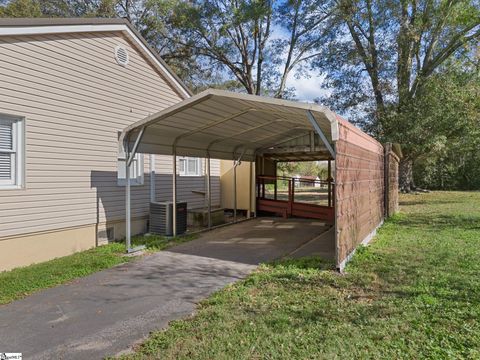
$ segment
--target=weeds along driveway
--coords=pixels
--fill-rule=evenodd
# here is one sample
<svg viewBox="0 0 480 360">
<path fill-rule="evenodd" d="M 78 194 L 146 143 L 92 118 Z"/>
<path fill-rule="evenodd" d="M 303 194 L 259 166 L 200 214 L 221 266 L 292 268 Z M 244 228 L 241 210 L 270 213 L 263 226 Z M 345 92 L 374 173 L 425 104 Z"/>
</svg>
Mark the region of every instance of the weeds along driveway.
<svg viewBox="0 0 480 360">
<path fill-rule="evenodd" d="M 164 328 L 169 321 L 187 316 L 194 311 L 196 303 L 226 285 L 244 277 L 254 270 L 258 263 L 269 261 L 289 253 L 326 230 L 320 223 L 309 221 L 287 221 L 280 219 L 276 223 L 257 219 L 210 232 L 189 243 L 147 256 L 137 261 L 121 265 L 60 286 L 43 291 L 21 300 L 0 307 L 0 350 L 10 352 L 22 352 L 26 359 L 94 359 L 117 354 L 129 349 L 134 343 L 143 340 L 152 330 Z"/>
</svg>

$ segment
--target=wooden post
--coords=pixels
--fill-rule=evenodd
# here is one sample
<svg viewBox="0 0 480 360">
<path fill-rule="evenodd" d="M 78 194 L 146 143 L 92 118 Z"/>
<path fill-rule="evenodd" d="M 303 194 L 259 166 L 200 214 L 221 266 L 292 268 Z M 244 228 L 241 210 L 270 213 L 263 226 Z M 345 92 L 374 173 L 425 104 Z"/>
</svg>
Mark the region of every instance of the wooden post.
<svg viewBox="0 0 480 360">
<path fill-rule="evenodd" d="M 276 176 L 274 179 L 274 200 L 277 200 L 277 186 L 278 188 L 277 182 L 278 180 Z"/>
<path fill-rule="evenodd" d="M 293 206 L 294 193 L 294 189 L 295 183 L 294 185 L 294 180 L 293 178 L 288 180 L 288 206 L 286 214 L 286 217 L 290 216 L 292 214 Z"/>
<path fill-rule="evenodd" d="M 292 203 L 295 202 L 295 183 L 296 179 L 294 178 L 292 178 Z"/>
<path fill-rule="evenodd" d="M 384 147 L 384 202 L 384 217 L 388 218 L 391 214 L 389 212 L 389 201 L 390 203 L 389 197 L 390 179 L 389 175 L 390 167 L 390 160 L 391 144 L 387 143 Z"/>
<path fill-rule="evenodd" d="M 331 166 L 331 160 L 328 160 L 328 176 L 327 180 L 328 184 L 328 206 L 331 207 L 332 205 L 332 187 Z"/>
<path fill-rule="evenodd" d="M 261 181 L 260 177 L 256 177 L 256 182 L 255 184 L 257 192 L 257 199 L 260 199 L 261 195 Z"/>
</svg>

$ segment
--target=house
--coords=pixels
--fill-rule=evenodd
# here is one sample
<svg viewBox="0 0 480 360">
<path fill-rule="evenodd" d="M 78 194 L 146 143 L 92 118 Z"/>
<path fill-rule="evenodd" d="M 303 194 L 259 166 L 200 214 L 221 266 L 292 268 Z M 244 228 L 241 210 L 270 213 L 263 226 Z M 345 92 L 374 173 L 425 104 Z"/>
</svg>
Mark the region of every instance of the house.
<svg viewBox="0 0 480 360">
<path fill-rule="evenodd" d="M 210 89 L 192 96 L 188 90 L 127 21 L 115 19 L 1 19 L 0 24 L 0 271 L 66 255 L 125 237 L 129 251 L 132 235 L 147 231 L 149 203 L 154 201 L 188 202 L 188 208 L 206 208 L 209 228 L 212 224 L 212 209 L 219 206 L 233 208 L 233 221 L 238 210 L 243 209 L 249 217 L 266 214 L 317 219 L 329 226 L 326 236 L 333 247 L 336 266 L 341 271 L 359 244 L 367 243 L 386 217 L 396 211 L 398 204 L 398 163 L 401 152 L 395 146 L 383 145 L 324 106 Z M 325 205 L 295 197 L 295 179 L 283 180 L 282 195 L 278 190 L 277 163 L 292 161 L 328 161 L 328 181 Z M 176 231 L 176 218 L 172 217 L 174 235 Z"/>
<path fill-rule="evenodd" d="M 132 26 L 123 19 L 0 19 L 0 271 L 51 259 L 96 246 L 125 236 L 125 154 L 118 144 L 119 133 L 128 125 L 190 97 L 189 91 Z M 131 208 L 133 234 L 146 231 L 149 200 L 161 201 L 171 200 L 172 176 L 172 156 L 137 154 L 130 171 L 133 200 Z M 178 198 L 188 202 L 189 208 L 203 207 L 205 203 L 205 160 L 197 157 L 181 157 L 177 159 L 178 179 Z M 220 205 L 219 161 L 211 160 L 212 203 Z"/>
<path fill-rule="evenodd" d="M 319 187 L 321 186 L 320 182 L 320 178 L 318 176 L 300 175 L 296 174 L 294 177 L 296 181 L 295 182 L 295 186 L 298 187 Z"/>
</svg>

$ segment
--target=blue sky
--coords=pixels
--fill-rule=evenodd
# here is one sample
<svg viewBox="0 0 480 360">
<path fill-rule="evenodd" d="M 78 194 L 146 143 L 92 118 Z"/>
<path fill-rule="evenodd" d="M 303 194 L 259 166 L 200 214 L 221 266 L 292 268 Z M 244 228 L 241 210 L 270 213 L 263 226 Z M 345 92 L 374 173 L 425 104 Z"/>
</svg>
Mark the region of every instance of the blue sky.
<svg viewBox="0 0 480 360">
<path fill-rule="evenodd" d="M 321 95 L 327 94 L 326 90 L 322 89 L 321 86 L 324 77 L 317 72 L 311 71 L 307 76 L 303 76 L 298 79 L 295 75 L 295 69 L 289 74 L 286 86 L 295 88 L 295 94 L 297 100 L 305 102 L 312 102 Z M 277 39 L 288 39 L 290 34 L 284 29 L 276 25 L 273 28 L 272 34 L 271 36 L 272 40 Z"/>
<path fill-rule="evenodd" d="M 326 90 L 321 88 L 321 84 L 323 80 L 323 76 L 312 72 L 308 78 L 303 77 L 299 79 L 296 78 L 292 72 L 289 77 L 287 81 L 287 87 L 294 87 L 297 100 L 307 102 L 313 102 L 315 98 L 319 97 L 321 95 L 326 94 Z"/>
</svg>

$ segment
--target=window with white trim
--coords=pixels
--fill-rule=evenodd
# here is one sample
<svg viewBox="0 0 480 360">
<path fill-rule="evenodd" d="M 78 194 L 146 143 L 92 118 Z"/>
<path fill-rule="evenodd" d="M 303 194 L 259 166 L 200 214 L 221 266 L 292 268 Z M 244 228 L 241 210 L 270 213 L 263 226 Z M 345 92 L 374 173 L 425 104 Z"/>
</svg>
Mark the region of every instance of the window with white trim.
<svg viewBox="0 0 480 360">
<path fill-rule="evenodd" d="M 178 163 L 179 171 L 179 175 L 182 176 L 201 176 L 202 174 L 202 167 L 201 158 L 189 157 L 183 157 L 179 158 L 179 165 Z"/>
<path fill-rule="evenodd" d="M 130 166 L 130 185 L 144 185 L 144 163 L 143 154 L 137 153 L 133 159 Z M 121 186 L 126 186 L 126 170 L 125 166 L 126 160 L 126 156 L 123 144 L 119 144 L 119 152 L 117 164 L 117 184 Z"/>
<path fill-rule="evenodd" d="M 0 114 L 0 189 L 5 188 L 20 188 L 23 184 L 24 162 L 23 156 L 24 122 L 22 118 L 5 115 Z"/>
</svg>

